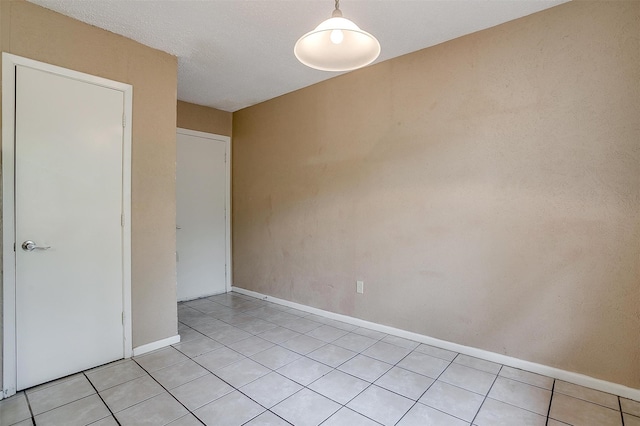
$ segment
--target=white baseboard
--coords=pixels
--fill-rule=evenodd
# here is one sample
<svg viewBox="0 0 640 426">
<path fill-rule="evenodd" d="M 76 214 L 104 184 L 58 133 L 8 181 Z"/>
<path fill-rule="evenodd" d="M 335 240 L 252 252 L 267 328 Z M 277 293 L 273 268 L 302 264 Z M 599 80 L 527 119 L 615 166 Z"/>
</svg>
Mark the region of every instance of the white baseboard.
<svg viewBox="0 0 640 426">
<path fill-rule="evenodd" d="M 501 354 L 455 343 L 411 332 L 324 310 L 273 297 L 234 286 L 232 291 L 321 316 L 396 336 L 471 356 L 539 374 L 634 400 L 640 401 L 640 390 L 573 372 L 508 356 Z"/>
<path fill-rule="evenodd" d="M 137 347 L 133 349 L 133 356 L 137 356 L 180 342 L 180 335 L 176 335 L 171 337 L 163 339 L 143 345 Z"/>
</svg>

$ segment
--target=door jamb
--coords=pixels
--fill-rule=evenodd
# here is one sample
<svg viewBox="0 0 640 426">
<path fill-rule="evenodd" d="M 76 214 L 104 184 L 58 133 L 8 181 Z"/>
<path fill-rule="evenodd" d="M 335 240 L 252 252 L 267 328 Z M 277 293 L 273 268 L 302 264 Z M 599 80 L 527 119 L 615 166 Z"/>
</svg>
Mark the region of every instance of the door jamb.
<svg viewBox="0 0 640 426">
<path fill-rule="evenodd" d="M 225 143 L 225 258 L 225 288 L 226 292 L 231 292 L 232 288 L 232 261 L 231 216 L 231 138 L 226 136 L 181 128 L 177 128 L 177 133 L 185 135 L 220 141 Z"/>
<path fill-rule="evenodd" d="M 2 306 L 3 310 L 2 323 L 2 391 L 0 397 L 8 397 L 16 393 L 17 381 L 16 336 L 16 307 L 15 196 L 15 90 L 16 66 L 19 65 L 105 87 L 123 92 L 124 97 L 123 166 L 122 210 L 123 218 L 122 238 L 123 244 L 123 328 L 124 335 L 123 348 L 124 358 L 132 357 L 131 286 L 131 158 L 132 104 L 133 86 L 71 70 L 3 52 L 2 57 L 2 141 L 2 221 L 3 225 L 2 246 Z"/>
</svg>

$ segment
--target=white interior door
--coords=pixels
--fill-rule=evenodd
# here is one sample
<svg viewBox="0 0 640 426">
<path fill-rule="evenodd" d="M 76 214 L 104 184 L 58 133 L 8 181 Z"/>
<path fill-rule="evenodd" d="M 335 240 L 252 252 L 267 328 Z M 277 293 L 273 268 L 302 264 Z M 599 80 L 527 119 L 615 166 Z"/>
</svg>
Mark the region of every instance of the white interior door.
<svg viewBox="0 0 640 426">
<path fill-rule="evenodd" d="M 221 138 L 197 132 L 178 130 L 177 137 L 177 184 L 176 188 L 177 208 L 177 288 L 178 300 L 187 300 L 210 295 L 226 292 L 227 236 L 225 211 L 227 198 L 226 157 L 227 142 Z"/>
<path fill-rule="evenodd" d="M 123 92 L 27 67 L 17 66 L 16 83 L 15 136 L 16 333 L 17 388 L 22 389 L 124 357 L 123 299 L 123 231 L 121 217 L 123 210 Z M 32 241 L 35 248 L 28 247 L 27 241 Z"/>
</svg>

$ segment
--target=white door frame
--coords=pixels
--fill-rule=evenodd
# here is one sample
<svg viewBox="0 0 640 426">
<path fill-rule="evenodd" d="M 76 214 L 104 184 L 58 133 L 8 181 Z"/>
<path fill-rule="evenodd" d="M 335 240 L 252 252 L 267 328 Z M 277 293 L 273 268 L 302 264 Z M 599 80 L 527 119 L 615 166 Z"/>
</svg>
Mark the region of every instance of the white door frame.
<svg viewBox="0 0 640 426">
<path fill-rule="evenodd" d="M 231 247 L 231 137 L 181 128 L 177 128 L 177 133 L 185 135 L 220 141 L 225 143 L 225 258 L 225 286 L 226 292 L 231 292 L 232 288 L 232 270 Z"/>
<path fill-rule="evenodd" d="M 19 65 L 120 91 L 124 94 L 123 171 L 122 205 L 123 223 L 123 304 L 124 316 L 123 320 L 124 332 L 123 350 L 125 359 L 132 356 L 131 307 L 131 140 L 132 118 L 132 85 L 113 81 L 2 52 L 2 134 L 2 210 L 3 230 L 2 267 L 3 345 L 2 353 L 3 359 L 2 396 L 8 397 L 16 393 L 17 381 L 16 337 L 16 268 L 15 235 L 15 100 L 16 66 Z"/>
</svg>

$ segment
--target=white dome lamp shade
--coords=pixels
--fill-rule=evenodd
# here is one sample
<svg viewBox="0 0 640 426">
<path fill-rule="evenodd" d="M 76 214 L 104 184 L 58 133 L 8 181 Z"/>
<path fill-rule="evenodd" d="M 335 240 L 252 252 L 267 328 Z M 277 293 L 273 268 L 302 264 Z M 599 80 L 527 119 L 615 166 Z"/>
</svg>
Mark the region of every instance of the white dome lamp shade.
<svg viewBox="0 0 640 426">
<path fill-rule="evenodd" d="M 294 54 L 301 63 L 315 69 L 326 71 L 351 71 L 369 65 L 380 55 L 380 44 L 374 36 L 362 30 L 353 22 L 343 17 L 339 7 L 339 0 L 335 0 L 335 8 L 331 18 L 323 22 L 314 29 L 301 37 L 296 43 L 294 49 Z"/>
</svg>

